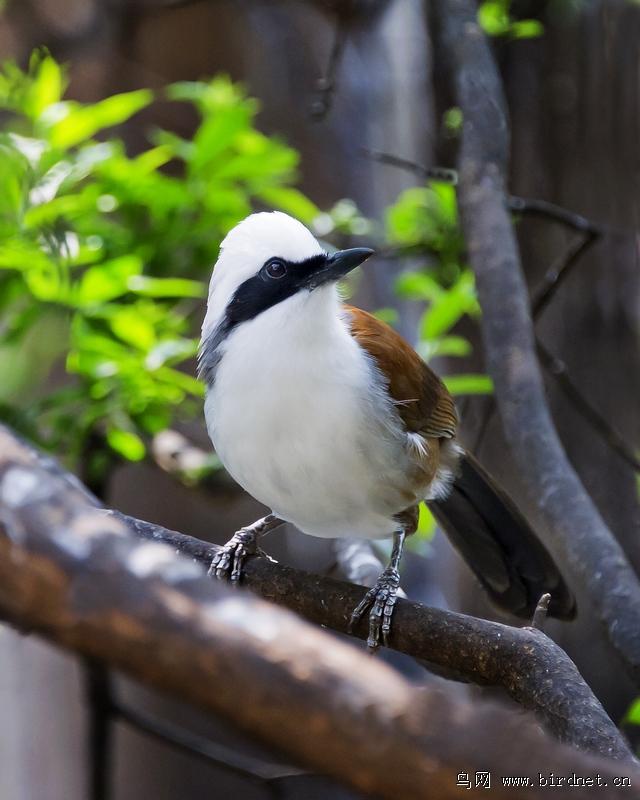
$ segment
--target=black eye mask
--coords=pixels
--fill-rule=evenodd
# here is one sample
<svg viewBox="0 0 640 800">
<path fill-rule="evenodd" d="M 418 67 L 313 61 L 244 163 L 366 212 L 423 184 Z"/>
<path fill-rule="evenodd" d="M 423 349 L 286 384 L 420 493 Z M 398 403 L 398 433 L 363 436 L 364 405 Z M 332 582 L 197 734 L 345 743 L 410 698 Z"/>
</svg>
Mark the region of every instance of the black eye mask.
<svg viewBox="0 0 640 800">
<path fill-rule="evenodd" d="M 220 345 L 237 325 L 255 318 L 261 313 L 303 290 L 310 291 L 322 285 L 337 281 L 369 257 L 374 252 L 367 248 L 354 248 L 331 254 L 322 253 L 299 262 L 294 262 L 276 256 L 266 261 L 257 274 L 246 280 L 238 287 L 228 305 L 222 322 L 203 344 L 199 359 L 199 375 L 209 386 L 213 385 L 216 370 L 221 358 Z"/>
</svg>

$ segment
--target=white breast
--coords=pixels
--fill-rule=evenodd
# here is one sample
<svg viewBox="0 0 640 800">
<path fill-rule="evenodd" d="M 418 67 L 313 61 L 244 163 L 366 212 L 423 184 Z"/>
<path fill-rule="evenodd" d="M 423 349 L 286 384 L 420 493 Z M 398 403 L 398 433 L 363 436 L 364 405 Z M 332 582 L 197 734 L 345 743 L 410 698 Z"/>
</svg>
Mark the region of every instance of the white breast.
<svg viewBox="0 0 640 800">
<path fill-rule="evenodd" d="M 390 535 L 398 527 L 392 517 L 406 505 L 399 492 L 409 468 L 405 434 L 399 418 L 385 394 L 371 362 L 349 333 L 333 286 L 292 297 L 236 328 L 224 343 L 213 387 L 208 390 L 205 411 L 209 433 L 225 468 L 250 494 L 307 534 L 326 537 L 353 536 L 372 539 Z"/>
</svg>

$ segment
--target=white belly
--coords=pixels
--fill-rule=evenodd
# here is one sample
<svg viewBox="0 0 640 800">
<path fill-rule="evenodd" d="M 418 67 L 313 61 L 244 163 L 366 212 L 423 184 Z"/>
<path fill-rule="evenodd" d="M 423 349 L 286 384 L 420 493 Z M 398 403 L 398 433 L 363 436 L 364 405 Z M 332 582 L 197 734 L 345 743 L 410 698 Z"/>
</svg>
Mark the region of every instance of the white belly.
<svg viewBox="0 0 640 800">
<path fill-rule="evenodd" d="M 209 433 L 222 462 L 238 483 L 280 517 L 295 524 L 303 532 L 322 537 L 356 536 L 362 538 L 377 538 L 390 535 L 398 528 L 392 516 L 408 505 L 399 493 L 407 470 L 406 437 L 397 414 L 382 392 L 371 392 L 373 370 L 368 359 L 349 334 L 346 324 L 333 311 L 329 319 L 312 313 L 294 313 L 283 316 L 283 303 L 235 329 L 224 345 L 225 351 L 217 370 L 214 386 L 207 393 L 205 411 Z M 297 312 L 306 299 L 296 297 L 286 301 Z"/>
</svg>

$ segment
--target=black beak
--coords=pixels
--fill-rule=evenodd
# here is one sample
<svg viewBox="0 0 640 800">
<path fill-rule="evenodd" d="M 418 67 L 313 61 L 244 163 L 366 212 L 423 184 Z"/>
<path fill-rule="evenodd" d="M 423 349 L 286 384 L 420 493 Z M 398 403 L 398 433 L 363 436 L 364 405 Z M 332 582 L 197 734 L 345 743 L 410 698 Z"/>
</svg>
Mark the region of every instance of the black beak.
<svg viewBox="0 0 640 800">
<path fill-rule="evenodd" d="M 325 261 L 321 270 L 316 273 L 312 282 L 314 284 L 309 288 L 314 288 L 323 284 L 334 282 L 339 280 L 370 257 L 375 252 L 371 249 L 367 248 L 352 248 L 345 250 L 339 251 L 326 257 Z"/>
</svg>

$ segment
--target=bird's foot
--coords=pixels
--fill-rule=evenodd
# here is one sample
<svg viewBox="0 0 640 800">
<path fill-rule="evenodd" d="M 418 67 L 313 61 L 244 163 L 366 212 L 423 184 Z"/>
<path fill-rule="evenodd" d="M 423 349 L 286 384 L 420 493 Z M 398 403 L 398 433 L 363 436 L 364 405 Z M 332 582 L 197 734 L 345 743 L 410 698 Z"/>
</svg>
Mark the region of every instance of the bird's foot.
<svg viewBox="0 0 640 800">
<path fill-rule="evenodd" d="M 253 555 L 259 552 L 257 544 L 257 535 L 255 530 L 251 528 L 243 528 L 235 533 L 232 537 L 218 552 L 213 558 L 208 574 L 219 579 L 229 578 L 236 585 L 241 576 L 243 564 L 247 556 Z"/>
<path fill-rule="evenodd" d="M 379 648 L 381 635 L 384 646 L 389 646 L 389 636 L 391 628 L 391 619 L 398 593 L 400 578 L 397 568 L 390 566 L 382 574 L 373 588 L 369 590 L 351 616 L 347 631 L 350 632 L 355 624 L 361 619 L 367 609 L 372 606 L 369 616 L 369 633 L 367 644 L 369 651 L 373 653 Z"/>
<path fill-rule="evenodd" d="M 273 514 L 269 514 L 251 525 L 240 529 L 232 537 L 218 552 L 213 558 L 209 569 L 208 574 L 221 579 L 228 577 L 234 585 L 238 584 L 241 576 L 243 564 L 247 556 L 258 554 L 273 561 L 268 555 L 258 548 L 257 543 L 258 537 L 262 536 L 283 524 L 283 520 Z"/>
</svg>

